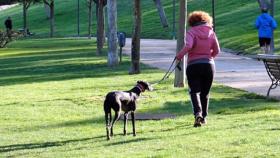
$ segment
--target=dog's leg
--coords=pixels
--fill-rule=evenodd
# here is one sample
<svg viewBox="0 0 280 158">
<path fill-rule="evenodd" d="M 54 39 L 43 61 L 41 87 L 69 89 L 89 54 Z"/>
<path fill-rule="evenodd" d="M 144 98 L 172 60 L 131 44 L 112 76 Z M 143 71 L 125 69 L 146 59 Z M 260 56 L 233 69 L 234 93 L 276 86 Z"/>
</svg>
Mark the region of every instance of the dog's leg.
<svg viewBox="0 0 280 158">
<path fill-rule="evenodd" d="M 111 124 L 112 121 L 112 115 L 111 110 L 109 114 L 109 120 Z"/>
<path fill-rule="evenodd" d="M 105 112 L 105 116 L 106 126 L 107 140 L 110 140 L 110 123 L 108 121 L 109 113 L 111 115 L 111 113 L 110 113 Z"/>
<path fill-rule="evenodd" d="M 124 132 L 123 130 L 124 134 L 125 136 L 126 134 L 127 122 L 128 116 L 128 112 L 125 112 L 124 115 Z"/>
<path fill-rule="evenodd" d="M 135 125 L 135 120 L 134 111 L 132 111 L 131 114 L 132 123 L 133 129 L 133 136 L 136 136 Z"/>
<path fill-rule="evenodd" d="M 115 122 L 119 119 L 120 113 L 122 111 L 115 111 L 115 116 L 112 122 L 110 127 L 111 129 L 111 136 L 113 136 L 113 127 Z"/>
</svg>

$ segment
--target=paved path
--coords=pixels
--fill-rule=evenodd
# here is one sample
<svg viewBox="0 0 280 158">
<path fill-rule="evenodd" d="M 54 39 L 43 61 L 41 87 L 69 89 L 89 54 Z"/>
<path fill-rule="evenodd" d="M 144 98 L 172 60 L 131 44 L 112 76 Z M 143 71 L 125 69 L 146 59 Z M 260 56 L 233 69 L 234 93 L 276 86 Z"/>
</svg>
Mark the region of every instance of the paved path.
<svg viewBox="0 0 280 158">
<path fill-rule="evenodd" d="M 235 88 L 242 89 L 251 92 L 266 96 L 267 91 L 271 83 L 271 81 L 266 72 L 264 65 L 261 61 L 257 61 L 247 57 L 240 56 L 234 55 L 230 53 L 222 52 L 215 61 L 217 70 L 215 78 L 215 82 L 228 86 Z M 149 65 L 163 70 L 167 70 L 171 63 L 174 58 L 176 45 L 176 40 L 163 40 L 145 39 L 141 39 L 141 62 Z M 130 55 L 131 51 L 131 39 L 127 39 L 126 45 L 123 50 L 124 53 Z M 280 86 L 274 90 L 271 90 L 270 94 L 272 97 L 280 99 Z"/>
<path fill-rule="evenodd" d="M 13 7 L 19 4 L 13 4 L 11 5 L 4 5 L 0 6 L 0 11 Z"/>
</svg>

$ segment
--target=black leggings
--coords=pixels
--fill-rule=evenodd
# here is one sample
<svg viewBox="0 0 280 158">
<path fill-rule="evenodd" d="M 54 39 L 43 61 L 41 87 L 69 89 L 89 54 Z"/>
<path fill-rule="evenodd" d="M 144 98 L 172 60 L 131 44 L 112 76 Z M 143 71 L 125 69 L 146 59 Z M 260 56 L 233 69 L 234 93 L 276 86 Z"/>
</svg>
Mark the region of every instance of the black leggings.
<svg viewBox="0 0 280 158">
<path fill-rule="evenodd" d="M 191 98 L 193 108 L 193 112 L 195 116 L 199 116 L 204 118 L 207 116 L 208 112 L 209 98 L 209 94 L 212 84 L 215 71 L 215 65 L 213 64 L 203 63 L 199 63 L 197 64 L 193 64 L 187 67 L 187 68 L 186 72 L 188 81 L 190 98 Z"/>
</svg>

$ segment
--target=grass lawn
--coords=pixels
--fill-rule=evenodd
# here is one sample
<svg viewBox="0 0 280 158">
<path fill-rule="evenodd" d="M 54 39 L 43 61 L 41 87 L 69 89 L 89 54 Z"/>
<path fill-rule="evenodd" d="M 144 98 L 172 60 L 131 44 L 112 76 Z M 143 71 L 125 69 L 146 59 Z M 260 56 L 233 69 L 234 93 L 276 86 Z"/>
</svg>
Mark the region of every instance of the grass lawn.
<svg viewBox="0 0 280 158">
<path fill-rule="evenodd" d="M 136 138 L 131 135 L 131 125 L 129 121 L 128 136 L 122 136 L 122 122 L 118 121 L 115 127 L 115 136 L 111 141 L 107 141 L 105 135 L 105 127 L 103 109 L 103 100 L 107 92 L 115 90 L 127 90 L 133 87 L 137 80 L 145 80 L 151 82 L 158 81 L 165 72 L 142 65 L 142 73 L 138 75 L 128 75 L 129 60 L 126 56 L 123 63 L 118 68 L 112 69 L 107 67 L 106 55 L 95 56 L 95 41 L 91 40 L 61 39 L 43 39 L 41 40 L 34 40 L 16 41 L 4 49 L 0 49 L 0 105 L 1 109 L 0 118 L 0 157 L 131 157 L 260 157 L 279 157 L 280 151 L 280 110 L 279 101 L 267 100 L 262 97 L 242 91 L 214 84 L 209 112 L 208 125 L 201 128 L 193 128 L 193 120 L 191 104 L 186 89 L 174 88 L 172 78 L 156 86 L 154 91 L 144 93 L 138 102 L 138 109 L 136 114 L 141 112 L 154 113 L 170 113 L 178 115 L 175 119 L 169 119 L 158 121 L 136 121 Z"/>
</svg>

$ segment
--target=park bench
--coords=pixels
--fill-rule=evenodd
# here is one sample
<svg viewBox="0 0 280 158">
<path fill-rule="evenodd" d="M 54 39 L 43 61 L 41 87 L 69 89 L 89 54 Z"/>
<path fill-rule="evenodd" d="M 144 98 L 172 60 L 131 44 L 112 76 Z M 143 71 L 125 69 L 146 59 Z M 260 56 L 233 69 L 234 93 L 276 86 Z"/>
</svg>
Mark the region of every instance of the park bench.
<svg viewBox="0 0 280 158">
<path fill-rule="evenodd" d="M 31 32 L 30 32 L 28 28 L 27 29 L 27 33 L 26 31 L 27 35 L 32 36 L 36 34 Z M 22 28 L 18 29 L 18 32 L 22 33 L 23 34 L 24 34 L 24 30 L 25 29 Z"/>
<path fill-rule="evenodd" d="M 269 96 L 271 89 L 274 89 L 280 86 L 280 55 L 276 55 L 262 54 L 258 54 L 257 57 L 258 60 L 262 60 L 264 64 L 267 71 L 268 75 L 270 78 L 272 83 L 271 84 L 267 92 L 267 97 Z"/>
</svg>

